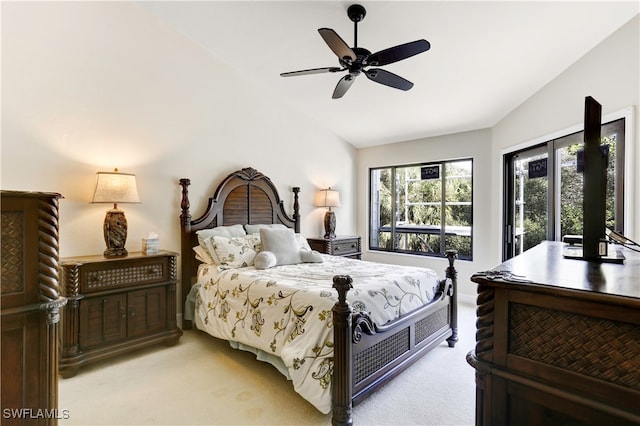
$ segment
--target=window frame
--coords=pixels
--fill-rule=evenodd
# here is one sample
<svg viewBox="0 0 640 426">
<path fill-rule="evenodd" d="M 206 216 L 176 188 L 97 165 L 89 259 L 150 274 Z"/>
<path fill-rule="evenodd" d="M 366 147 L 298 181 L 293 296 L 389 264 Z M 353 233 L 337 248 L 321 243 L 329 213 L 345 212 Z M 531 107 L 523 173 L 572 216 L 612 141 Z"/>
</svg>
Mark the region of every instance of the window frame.
<svg viewBox="0 0 640 426">
<path fill-rule="evenodd" d="M 447 225 L 444 220 L 447 204 L 461 202 L 447 201 L 446 182 L 447 178 L 446 169 L 447 165 L 466 162 L 470 162 L 470 174 L 468 178 L 471 186 L 469 206 L 470 210 L 469 241 L 470 255 L 458 254 L 459 259 L 473 261 L 473 242 L 474 194 L 474 157 L 467 157 L 443 160 L 418 162 L 414 163 L 385 166 L 370 167 L 368 175 L 369 184 L 368 199 L 368 231 L 367 246 L 370 251 L 441 258 L 446 257 L 446 241 L 448 236 L 446 232 Z M 398 202 L 397 173 L 399 169 L 415 167 L 429 167 L 431 166 L 440 166 L 441 173 L 440 177 L 441 183 L 441 198 L 439 207 L 442 220 L 445 224 L 439 228 L 440 246 L 438 252 L 417 251 L 399 248 L 395 243 L 389 248 L 372 245 L 373 240 L 372 236 L 376 233 L 380 233 L 379 228 L 374 228 L 374 220 L 379 222 L 379 218 L 374 217 L 373 199 L 374 173 L 378 171 L 387 169 L 391 171 L 391 205 L 391 215 L 398 216 Z M 397 220 L 391 222 L 391 237 L 393 241 L 396 237 Z M 409 236 L 412 232 L 400 232 Z M 377 200 L 378 208 L 380 205 L 379 199 Z"/>
</svg>

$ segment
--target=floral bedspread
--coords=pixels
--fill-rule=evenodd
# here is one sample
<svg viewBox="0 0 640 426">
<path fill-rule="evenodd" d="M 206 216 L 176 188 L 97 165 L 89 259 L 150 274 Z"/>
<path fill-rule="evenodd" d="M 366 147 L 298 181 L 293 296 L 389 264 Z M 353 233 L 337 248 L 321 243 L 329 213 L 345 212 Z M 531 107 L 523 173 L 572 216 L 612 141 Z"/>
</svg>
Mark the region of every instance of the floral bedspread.
<svg viewBox="0 0 640 426">
<path fill-rule="evenodd" d="M 332 287 L 333 275 L 348 274 L 353 278 L 353 288 L 347 295 L 354 311 L 366 311 L 376 324 L 382 325 L 429 302 L 434 296 L 438 283 L 438 275 L 432 269 L 383 264 L 326 255 L 322 255 L 323 262 L 279 266 L 265 270 L 257 270 L 253 266 L 233 269 L 223 269 L 213 265 L 202 265 L 199 274 L 200 286 L 196 301 L 195 314 L 197 327 L 218 338 L 239 342 L 280 357 L 286 366 L 296 391 L 323 413 L 331 411 L 331 391 L 330 386 L 333 364 L 332 308 L 337 300 L 337 292 Z"/>
</svg>

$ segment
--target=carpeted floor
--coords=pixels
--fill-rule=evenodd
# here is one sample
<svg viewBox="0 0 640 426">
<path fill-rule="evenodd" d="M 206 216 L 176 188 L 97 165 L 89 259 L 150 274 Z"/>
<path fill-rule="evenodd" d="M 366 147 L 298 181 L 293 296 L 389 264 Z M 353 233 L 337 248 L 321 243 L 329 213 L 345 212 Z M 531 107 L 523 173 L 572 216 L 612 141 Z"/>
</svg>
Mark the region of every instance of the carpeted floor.
<svg viewBox="0 0 640 426">
<path fill-rule="evenodd" d="M 59 380 L 59 409 L 68 410 L 69 418 L 60 420 L 60 425 L 251 425 L 331 425 L 330 415 L 323 415 L 293 391 L 292 385 L 271 366 L 260 362 L 251 354 L 231 349 L 226 342 L 217 340 L 199 331 L 186 331 L 177 346 L 167 348 L 160 346 L 83 367 L 75 377 Z M 465 356 L 475 345 L 475 306 L 459 303 L 459 342 L 453 350 L 443 343 L 369 398 L 352 409 L 355 425 L 474 425 L 475 395 L 474 370 L 466 363 Z"/>
</svg>

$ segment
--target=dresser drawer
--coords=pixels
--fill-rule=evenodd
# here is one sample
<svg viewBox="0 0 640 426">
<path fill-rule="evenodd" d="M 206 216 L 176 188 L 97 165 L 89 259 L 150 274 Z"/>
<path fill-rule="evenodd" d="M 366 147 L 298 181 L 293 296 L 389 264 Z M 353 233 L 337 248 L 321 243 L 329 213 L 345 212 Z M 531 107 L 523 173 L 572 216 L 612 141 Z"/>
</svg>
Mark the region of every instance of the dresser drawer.
<svg viewBox="0 0 640 426">
<path fill-rule="evenodd" d="M 335 238 L 330 240 L 322 238 L 308 238 L 307 240 L 311 248 L 322 253 L 338 256 L 342 256 L 357 259 L 361 259 L 361 240 L 359 236 L 338 236 Z"/>
<path fill-rule="evenodd" d="M 333 242 L 333 249 L 332 251 L 334 255 L 346 255 L 358 253 L 360 252 L 359 243 L 359 238 L 353 238 L 355 239 Z"/>
<path fill-rule="evenodd" d="M 82 293 L 89 293 L 111 289 L 163 282 L 169 280 L 168 257 L 157 257 L 144 260 L 129 261 L 125 260 L 114 262 L 88 264 L 81 267 L 80 272 L 80 288 Z"/>
</svg>

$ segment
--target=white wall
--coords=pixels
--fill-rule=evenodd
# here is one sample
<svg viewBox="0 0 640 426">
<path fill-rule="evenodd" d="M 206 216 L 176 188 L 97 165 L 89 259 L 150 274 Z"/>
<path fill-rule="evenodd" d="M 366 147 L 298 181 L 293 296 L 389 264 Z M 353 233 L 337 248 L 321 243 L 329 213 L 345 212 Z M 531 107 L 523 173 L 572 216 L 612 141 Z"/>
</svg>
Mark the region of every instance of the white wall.
<svg viewBox="0 0 640 426">
<path fill-rule="evenodd" d="M 350 196 L 355 190 L 355 148 L 269 98 L 259 88 L 238 79 L 234 72 L 182 36 L 167 29 L 130 2 L 2 2 L 2 128 L 1 189 L 60 192 L 65 197 L 60 206 L 60 255 L 67 256 L 103 253 L 105 246 L 101 227 L 108 204 L 91 204 L 97 171 L 118 170 L 136 174 L 141 204 L 119 205 L 125 210 L 129 225 L 127 248 L 132 251 L 140 250 L 140 240 L 151 231 L 158 232 L 162 248 L 179 252 L 180 177 L 191 178 L 190 196 L 193 218 L 201 214 L 219 181 L 236 169 L 251 166 L 273 178 L 288 211 L 292 212 L 291 186 L 301 186 L 302 233 L 310 236 L 323 235 L 323 210 L 312 206 L 316 189 L 331 186 L 341 191 L 343 206 L 335 210 L 341 233 L 355 233 L 355 200 Z"/>
<path fill-rule="evenodd" d="M 631 167 L 628 184 L 625 189 L 630 205 L 630 227 L 633 233 L 628 235 L 636 241 L 640 240 L 640 198 L 636 195 L 640 187 L 640 149 L 638 145 L 639 126 L 638 111 L 640 100 L 640 15 L 636 15 L 633 19 L 609 37 L 493 127 L 492 131 L 493 149 L 492 159 L 493 165 L 492 188 L 501 188 L 502 154 L 511 147 L 518 145 L 525 145 L 529 142 L 582 123 L 584 115 L 584 97 L 593 96 L 603 106 L 603 116 L 629 108 L 633 111 L 631 121 L 632 131 L 630 140 L 626 140 L 627 147 L 631 154 L 630 163 Z M 491 200 L 495 208 L 494 217 L 500 218 L 502 200 L 501 191 L 493 191 Z M 501 220 L 491 220 L 492 235 L 500 235 Z M 492 242 L 491 251 L 499 256 L 501 248 L 496 237 Z"/>
<path fill-rule="evenodd" d="M 475 287 L 468 278 L 475 272 L 489 269 L 494 266 L 495 261 L 486 249 L 489 240 L 498 238 L 489 232 L 489 227 L 483 225 L 493 220 L 490 216 L 492 210 L 490 205 L 491 183 L 491 131 L 486 129 L 392 144 L 359 149 L 357 161 L 358 185 L 358 232 L 363 238 L 363 258 L 367 260 L 408 265 L 430 267 L 443 276 L 448 263 L 442 258 L 374 251 L 368 251 L 368 236 L 369 168 L 464 158 L 473 158 L 473 261 L 458 260 L 455 267 L 458 271 L 460 292 L 469 297 L 475 294 Z"/>
</svg>

